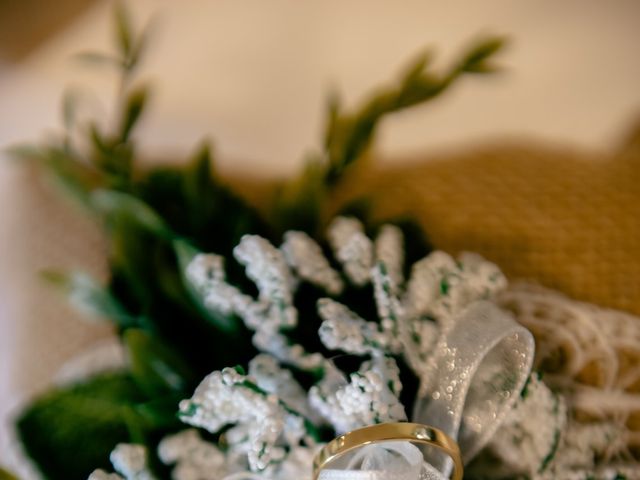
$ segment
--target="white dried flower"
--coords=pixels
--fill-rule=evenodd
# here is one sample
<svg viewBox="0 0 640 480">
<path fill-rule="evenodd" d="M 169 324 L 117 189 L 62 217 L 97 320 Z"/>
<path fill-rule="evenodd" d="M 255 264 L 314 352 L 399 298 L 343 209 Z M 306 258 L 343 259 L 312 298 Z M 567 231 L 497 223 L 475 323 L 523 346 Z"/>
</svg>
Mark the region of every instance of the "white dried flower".
<svg viewBox="0 0 640 480">
<path fill-rule="evenodd" d="M 441 314 L 442 309 L 439 305 L 443 296 L 447 295 L 451 285 L 456 283 L 459 270 L 452 257 L 444 252 L 436 251 L 417 262 L 413 265 L 408 283 L 404 301 L 413 316 L 432 314 Z"/>
<path fill-rule="evenodd" d="M 220 480 L 226 475 L 225 456 L 215 445 L 202 439 L 196 429 L 188 429 L 176 434 L 163 438 L 158 447 L 158 455 L 161 461 L 168 465 L 175 464 L 172 475 L 173 480 Z"/>
<path fill-rule="evenodd" d="M 312 413 L 308 407 L 307 403 L 306 392 L 294 378 L 290 370 L 280 367 L 277 360 L 272 356 L 265 354 L 260 354 L 253 358 L 249 363 L 249 375 L 256 383 L 259 388 L 270 394 L 274 394 L 286 404 L 292 408 L 308 417 L 312 416 Z"/>
<path fill-rule="evenodd" d="M 238 315 L 253 332 L 252 341 L 257 349 L 270 355 L 256 357 L 250 364 L 250 376 L 246 377 L 231 369 L 213 373 L 200 384 L 192 399 L 181 403 L 181 411 L 186 422 L 216 432 L 226 425 L 233 426 L 224 433 L 229 448 L 225 455 L 234 462 L 248 461 L 252 470 L 274 472 L 285 461 L 287 452 L 308 442 L 303 416 L 317 423 L 319 414 L 340 432 L 376 422 L 407 419 L 398 397 L 401 388 L 396 363 L 385 355 L 401 355 L 421 380 L 425 378 L 434 346 L 459 314 L 472 302 L 485 298 L 504 284 L 504 278 L 494 265 L 476 256 L 464 254 L 458 263 L 444 252 L 434 252 L 416 264 L 406 285 L 403 280 L 403 237 L 399 228 L 386 225 L 382 227 L 375 243 L 366 237 L 362 224 L 354 218 L 338 217 L 329 226 L 328 237 L 330 245 L 350 282 L 358 287 L 372 281 L 378 316 L 378 322 L 362 318 L 345 306 L 329 298 L 320 299 L 316 305 L 321 320 L 319 338 L 328 349 L 373 357 L 347 379 L 328 359 L 316 352 L 309 352 L 291 339 L 287 331 L 296 325 L 298 313 L 292 301 L 298 281 L 308 281 L 334 294 L 342 291 L 344 284 L 316 242 L 302 232 L 287 232 L 280 251 L 262 237 L 248 235 L 243 237 L 233 254 L 259 289 L 259 298 L 255 299 L 226 282 L 222 257 L 197 255 L 187 269 L 187 277 L 202 297 L 207 307 L 221 313 Z M 320 375 L 321 379 L 306 396 L 289 371 L 280 367 L 278 363 Z"/>
<path fill-rule="evenodd" d="M 489 298 L 495 293 L 506 286 L 506 279 L 497 266 L 475 254 L 463 253 L 457 262 L 445 252 L 436 251 L 414 264 L 408 284 L 405 298 L 403 303 L 413 316 L 426 315 L 433 317 L 441 323 L 446 324 L 451 322 L 462 310 L 475 301 Z"/>
<path fill-rule="evenodd" d="M 244 442 L 248 447 L 247 455 L 249 464 L 253 471 L 262 471 L 273 462 L 281 461 L 284 456 L 284 450 L 276 444 L 285 432 L 287 440 L 295 444 L 299 443 L 305 435 L 302 419 L 283 406 L 275 395 L 264 392 L 246 376 L 231 368 L 227 368 L 219 372 L 214 372 L 206 377 L 197 388 L 191 399 L 182 401 L 179 406 L 181 418 L 184 422 L 203 428 L 214 433 L 227 425 L 239 425 L 245 429 L 249 440 Z"/>
<path fill-rule="evenodd" d="M 320 246 L 317 242 L 303 232 L 295 231 L 289 231 L 284 234 L 284 242 L 281 248 L 287 262 L 296 272 L 300 279 L 322 288 L 332 295 L 339 295 L 344 290 L 344 283 L 339 273 L 333 269 L 324 255 Z"/>
<path fill-rule="evenodd" d="M 115 448 L 110 455 L 110 460 L 114 468 L 118 474 L 111 474 L 99 469 L 92 472 L 88 478 L 92 480 L 156 480 L 148 467 L 147 460 L 147 449 L 144 445 L 120 443 Z"/>
<path fill-rule="evenodd" d="M 268 301 L 261 299 L 257 301 L 242 292 L 236 287 L 226 282 L 226 276 L 224 270 L 224 258 L 220 256 L 211 254 L 197 254 L 187 266 L 186 274 L 187 278 L 202 297 L 205 307 L 212 311 L 226 315 L 234 314 L 242 318 L 247 327 L 254 330 L 268 330 L 273 331 L 279 329 L 281 319 L 278 312 L 282 310 Z"/>
<path fill-rule="evenodd" d="M 371 273 L 374 289 L 374 296 L 381 325 L 384 331 L 396 337 L 398 333 L 398 324 L 405 321 L 403 309 L 396 295 L 397 287 L 392 278 L 384 262 L 378 261 L 372 269 Z"/>
<path fill-rule="evenodd" d="M 328 228 L 328 239 L 336 257 L 342 264 L 346 275 L 353 284 L 357 286 L 362 286 L 368 283 L 370 278 L 370 271 L 373 265 L 373 244 L 369 238 L 365 235 L 361 222 L 354 218 L 350 217 L 342 217 L 340 216 L 333 219 Z"/>
<path fill-rule="evenodd" d="M 238 262 L 245 265 L 247 276 L 255 282 L 258 288 L 260 300 L 269 304 L 268 323 L 260 328 L 271 328 L 275 329 L 295 326 L 297 322 L 297 312 L 293 306 L 293 292 L 295 285 L 295 281 L 281 251 L 272 245 L 268 240 L 256 235 L 244 235 L 239 243 L 234 249 L 233 253 Z"/>
<path fill-rule="evenodd" d="M 404 237 L 401 229 L 393 225 L 383 225 L 380 230 L 375 240 L 375 257 L 376 261 L 381 262 L 386 266 L 388 273 L 391 278 L 394 289 L 393 294 L 397 294 L 399 287 L 403 284 L 404 252 Z"/>
<path fill-rule="evenodd" d="M 185 273 L 187 277 L 198 290 L 202 291 L 211 284 L 215 284 L 225 280 L 224 267 L 224 257 L 214 254 L 197 254 L 188 265 Z"/>
<path fill-rule="evenodd" d="M 373 353 L 383 351 L 389 351 L 394 343 L 394 338 L 386 332 L 383 332 L 378 324 L 373 322 L 367 322 L 343 305 L 329 298 L 323 298 L 318 301 L 318 312 L 323 321 L 318 332 L 321 340 L 326 347 L 332 350 L 339 349 L 348 353 L 358 354 Z"/>
<path fill-rule="evenodd" d="M 142 445 L 121 443 L 117 445 L 110 455 L 110 460 L 115 470 L 127 480 L 152 480 L 155 478 L 148 469 L 147 460 L 147 449 Z"/>
<path fill-rule="evenodd" d="M 278 332 L 266 331 L 258 331 L 252 336 L 252 341 L 255 347 L 259 350 L 268 353 L 281 362 L 298 368 L 305 371 L 313 371 L 324 368 L 327 361 L 320 353 L 309 353 L 299 344 L 293 343 L 284 335 Z"/>
<path fill-rule="evenodd" d="M 393 359 L 389 357 L 378 357 L 370 361 L 364 362 L 359 371 L 350 375 L 350 382 L 336 389 L 335 378 L 330 378 L 311 388 L 309 394 L 309 401 L 332 425 L 338 434 L 364 426 L 377 423 L 396 421 L 405 421 L 407 417 L 403 407 L 398 398 L 401 390 L 398 367 Z"/>
<path fill-rule="evenodd" d="M 310 464 L 312 466 L 314 457 L 317 452 L 318 448 L 300 447 L 294 447 L 289 451 L 285 460 L 279 465 L 277 470 L 273 472 L 272 477 L 274 479 L 285 480 L 294 480 L 305 479 L 309 477 Z"/>
<path fill-rule="evenodd" d="M 224 268 L 224 258 L 218 255 L 210 254 L 197 254 L 187 266 L 186 273 L 187 278 L 201 295 L 205 306 L 212 310 L 225 315 L 236 314 L 244 319 L 248 325 L 259 324 L 255 320 L 255 311 L 266 308 L 258 305 L 252 298 L 244 294 L 237 288 L 227 283 Z"/>
<path fill-rule="evenodd" d="M 362 225 L 354 218 L 338 217 L 330 224 L 328 237 L 351 282 L 362 284 L 372 279 L 379 323 L 366 321 L 335 302 L 323 299 L 318 302 L 318 311 L 323 320 L 320 330 L 321 341 L 329 348 L 357 354 L 372 353 L 401 353 L 419 377 L 425 375 L 425 365 L 438 336 L 442 336 L 455 318 L 469 303 L 486 297 L 505 285 L 505 278 L 494 265 L 473 254 L 463 254 L 458 263 L 444 252 L 434 252 L 415 264 L 405 292 L 401 293 L 403 247 L 402 232 L 396 227 L 384 225 L 376 241 L 376 262 L 373 266 L 373 244 L 364 234 Z M 197 255 L 188 267 L 187 276 L 203 297 L 205 305 L 211 309 L 226 314 L 234 313 L 243 319 L 247 327 L 255 331 L 252 341 L 258 349 L 273 356 L 283 363 L 303 369 L 317 372 L 327 367 L 327 361 L 320 354 L 306 352 L 302 346 L 291 341 L 282 330 L 294 326 L 298 314 L 292 303 L 295 277 L 287 268 L 286 258 L 302 278 L 323 284 L 330 290 L 338 275 L 322 255 L 321 248 L 306 234 L 299 232 L 287 232 L 281 252 L 262 237 L 246 235 L 233 252 L 246 267 L 248 276 L 255 281 L 261 296 L 257 301 L 226 282 L 222 257 Z M 440 326 L 439 332 L 434 321 Z"/>
</svg>

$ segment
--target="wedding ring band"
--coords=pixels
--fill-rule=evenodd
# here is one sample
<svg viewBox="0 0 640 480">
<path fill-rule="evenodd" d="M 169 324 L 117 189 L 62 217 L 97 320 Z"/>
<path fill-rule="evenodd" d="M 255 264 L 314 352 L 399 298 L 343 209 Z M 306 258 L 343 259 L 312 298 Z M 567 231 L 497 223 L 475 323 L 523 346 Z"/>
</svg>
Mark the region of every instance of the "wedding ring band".
<svg viewBox="0 0 640 480">
<path fill-rule="evenodd" d="M 407 441 L 432 446 L 450 456 L 453 461 L 453 470 L 451 476 L 451 480 L 461 480 L 463 472 L 462 462 L 459 448 L 456 442 L 443 432 L 435 428 L 417 423 L 401 422 L 397 423 L 386 423 L 373 425 L 354 430 L 339 436 L 324 446 L 314 458 L 313 467 L 313 479 L 318 480 L 321 471 L 339 457 L 352 450 L 371 444 L 392 441 Z"/>
</svg>

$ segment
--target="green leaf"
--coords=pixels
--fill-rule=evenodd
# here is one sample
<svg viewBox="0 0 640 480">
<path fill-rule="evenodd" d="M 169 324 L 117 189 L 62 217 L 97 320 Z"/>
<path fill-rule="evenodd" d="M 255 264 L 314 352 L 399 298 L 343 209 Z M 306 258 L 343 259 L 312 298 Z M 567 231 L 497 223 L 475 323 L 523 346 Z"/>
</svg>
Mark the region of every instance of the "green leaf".
<svg viewBox="0 0 640 480">
<path fill-rule="evenodd" d="M 502 37 L 490 37 L 482 40 L 473 46 L 463 57 L 460 63 L 460 70 L 469 73 L 486 73 L 494 71 L 496 68 L 488 64 L 487 60 L 501 50 L 506 44 L 506 39 Z"/>
<path fill-rule="evenodd" d="M 149 34 L 149 30 L 148 25 L 141 33 L 137 35 L 124 1 L 121 1 L 115 4 L 113 15 L 113 32 L 116 49 L 116 53 L 112 54 L 92 51 L 82 52 L 74 56 L 78 60 L 89 65 L 105 66 L 116 67 L 122 75 L 123 86 L 139 63 L 146 46 Z"/>
<path fill-rule="evenodd" d="M 170 242 L 175 236 L 160 216 L 144 202 L 132 195 L 110 190 L 97 190 L 91 197 L 92 204 L 96 210 L 104 215 L 110 240 L 110 266 L 112 274 L 112 284 L 110 288 L 126 307 L 131 312 L 154 323 L 153 305 L 164 305 L 172 300 L 171 293 L 161 288 L 160 281 L 167 276 L 163 273 L 168 269 L 175 268 L 175 262 L 171 255 Z M 164 268 L 167 261 L 171 264 Z"/>
<path fill-rule="evenodd" d="M 148 231 L 160 237 L 170 239 L 174 238 L 174 234 L 169 228 L 164 221 L 151 207 L 141 200 L 132 195 L 112 190 L 106 190 L 100 189 L 93 192 L 91 196 L 91 204 L 99 211 L 104 214 L 109 221 L 116 221 L 121 218 L 123 218 L 136 224 Z"/>
<path fill-rule="evenodd" d="M 334 109 L 328 119 L 326 152 L 328 158 L 326 176 L 326 180 L 329 185 L 334 184 L 342 175 L 345 169 L 362 157 L 369 146 L 380 121 L 389 114 L 427 102 L 445 91 L 464 73 L 476 73 L 490 70 L 487 60 L 495 54 L 504 44 L 504 39 L 493 37 L 477 42 L 448 73 L 438 75 L 427 70 L 432 57 L 428 51 L 421 55 L 408 68 L 399 85 L 379 89 L 375 94 L 353 111 L 338 115 Z"/>
<path fill-rule="evenodd" d="M 89 316 L 108 319 L 121 328 L 125 328 L 139 325 L 140 319 L 130 314 L 117 298 L 88 275 L 80 272 L 72 272 L 68 273 L 48 270 L 42 273 L 46 280 L 62 289 L 69 298 L 72 305 Z"/>
<path fill-rule="evenodd" d="M 88 128 L 88 134 L 91 146 L 93 147 L 96 157 L 101 158 L 104 156 L 109 154 L 111 147 L 112 146 L 108 145 L 109 141 L 105 138 L 96 124 L 92 122 Z"/>
<path fill-rule="evenodd" d="M 332 91 L 327 98 L 326 107 L 326 122 L 324 144 L 325 149 L 329 148 L 335 143 L 334 137 L 338 131 L 339 128 L 338 121 L 340 117 L 340 99 L 339 95 L 336 91 Z"/>
<path fill-rule="evenodd" d="M 45 160 L 48 170 L 52 173 L 60 186 L 67 191 L 70 195 L 81 203 L 86 204 L 87 198 L 91 190 L 99 181 L 97 175 L 86 166 L 82 164 L 63 151 L 55 149 L 50 149 Z"/>
<path fill-rule="evenodd" d="M 139 64 L 146 50 L 153 25 L 153 21 L 144 26 L 142 31 L 137 37 L 134 42 L 130 55 L 128 59 L 127 69 L 128 73 L 132 73 Z"/>
<path fill-rule="evenodd" d="M 109 454 L 117 443 L 130 441 L 130 432 L 125 417 L 130 406 L 146 400 L 143 394 L 127 373 L 104 373 L 85 382 L 51 391 L 38 399 L 23 412 L 17 422 L 18 433 L 26 451 L 46 477 L 51 480 L 85 480 L 92 471 L 97 468 L 110 469 Z"/>
<path fill-rule="evenodd" d="M 160 429 L 173 429 L 178 428 L 182 425 L 178 418 L 178 404 L 183 399 L 183 395 L 169 395 L 162 397 L 153 399 L 147 402 L 133 406 L 136 416 L 144 422 L 147 428 Z"/>
<path fill-rule="evenodd" d="M 135 184 L 135 194 L 155 210 L 166 222 L 177 237 L 184 238 L 200 250 L 229 256 L 243 234 L 252 233 L 268 236 L 269 232 L 255 209 L 250 206 L 230 189 L 212 175 L 211 160 L 208 146 L 204 144 L 185 168 L 180 168 L 173 166 L 165 166 L 153 169 Z M 234 275 L 231 267 L 230 274 Z"/>
<path fill-rule="evenodd" d="M 403 83 L 406 85 L 410 85 L 418 80 L 421 76 L 427 67 L 431 62 L 434 56 L 432 51 L 427 50 L 417 55 L 414 61 L 410 63 L 408 68 L 403 76 Z"/>
<path fill-rule="evenodd" d="M 120 1 L 116 3 L 114 10 L 114 25 L 115 37 L 118 50 L 123 59 L 129 59 L 131 54 L 133 43 L 133 28 L 129 13 L 123 1 Z"/>
<path fill-rule="evenodd" d="M 86 206 L 88 203 L 89 192 L 103 183 L 104 179 L 101 173 L 90 166 L 84 163 L 71 151 L 64 146 L 56 147 L 44 147 L 39 152 L 35 149 L 12 150 L 14 155 L 23 155 L 23 158 L 30 154 L 38 156 L 32 158 L 45 168 L 46 172 L 51 175 L 58 185 L 69 194 L 70 197 L 76 200 L 82 205 Z"/>
<path fill-rule="evenodd" d="M 157 338 L 140 329 L 127 329 L 123 335 L 123 341 L 129 355 L 131 374 L 139 386 L 152 397 L 160 396 L 177 392 L 182 393 L 187 391 L 194 381 L 190 368 L 183 361 L 172 349 Z"/>
<path fill-rule="evenodd" d="M 204 143 L 197 151 L 184 174 L 184 190 L 187 201 L 195 207 L 205 208 L 209 207 L 207 200 L 218 187 L 213 180 L 213 176 L 210 147 L 208 143 Z"/>
<path fill-rule="evenodd" d="M 141 86 L 131 91 L 125 100 L 123 113 L 120 125 L 120 142 L 127 142 L 131 134 L 134 127 L 137 123 L 143 112 L 149 95 L 149 90 L 147 86 Z"/>
<path fill-rule="evenodd" d="M 123 70 L 123 81 L 127 79 L 138 65 L 147 44 L 150 29 L 148 24 L 140 34 L 136 34 L 129 12 L 125 6 L 125 2 L 121 2 L 116 5 L 114 12 L 114 25 L 116 44 L 117 49 L 121 58 L 120 63 Z"/>
<path fill-rule="evenodd" d="M 90 123 L 88 129 L 88 133 L 90 144 L 93 148 L 92 154 L 90 158 L 93 164 L 103 175 L 105 179 L 104 188 L 126 191 L 130 189 L 131 179 L 133 172 L 133 161 L 134 145 L 130 142 L 123 142 L 118 138 L 115 139 L 103 134 L 95 123 Z"/>
</svg>

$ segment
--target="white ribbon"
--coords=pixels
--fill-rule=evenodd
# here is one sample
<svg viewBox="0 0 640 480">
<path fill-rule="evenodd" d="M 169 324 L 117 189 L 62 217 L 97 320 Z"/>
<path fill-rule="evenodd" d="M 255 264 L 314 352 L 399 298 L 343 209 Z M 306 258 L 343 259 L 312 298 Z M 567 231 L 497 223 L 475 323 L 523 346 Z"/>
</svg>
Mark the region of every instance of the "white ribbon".
<svg viewBox="0 0 640 480">
<path fill-rule="evenodd" d="M 323 469 L 320 474 L 320 480 L 386 480 L 390 479 L 397 480 L 442 480 L 442 474 L 433 467 L 424 463 L 422 452 L 409 442 L 387 442 L 383 444 L 369 445 L 361 448 L 346 461 L 342 461 L 345 466 L 340 469 Z M 341 462 L 338 459 L 335 463 Z"/>
<path fill-rule="evenodd" d="M 531 370 L 534 352 L 534 341 L 531 333 L 492 303 L 483 301 L 472 304 L 455 322 L 447 332 L 443 332 L 428 366 L 412 416 L 412 421 L 436 427 L 458 441 L 465 464 L 472 459 L 492 437 L 517 399 Z M 330 469 L 322 470 L 320 480 L 443 480 L 449 477 L 453 462 L 443 453 L 428 447 L 423 452 L 409 442 L 388 442 L 363 447 L 345 459 L 337 459 Z"/>
</svg>

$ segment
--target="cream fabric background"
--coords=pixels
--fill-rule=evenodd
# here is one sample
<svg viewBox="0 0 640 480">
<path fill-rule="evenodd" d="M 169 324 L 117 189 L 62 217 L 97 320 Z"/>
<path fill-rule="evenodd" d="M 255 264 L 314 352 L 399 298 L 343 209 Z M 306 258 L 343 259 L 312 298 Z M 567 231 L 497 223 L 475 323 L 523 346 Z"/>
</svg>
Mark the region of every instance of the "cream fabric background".
<svg viewBox="0 0 640 480">
<path fill-rule="evenodd" d="M 138 21 L 153 17 L 157 25 L 143 75 L 155 81 L 155 101 L 140 136 L 144 150 L 152 155 L 187 154 L 204 135 L 215 138 L 220 167 L 270 176 L 292 172 L 304 151 L 317 144 L 324 95 L 331 86 L 337 87 L 349 105 L 395 72 L 421 47 L 434 44 L 445 62 L 478 31 L 510 34 L 514 42 L 501 59 L 509 72 L 495 79 L 463 82 L 453 94 L 424 109 L 399 116 L 381 129 L 380 148 L 387 157 L 501 136 L 530 137 L 597 150 L 609 150 L 626 124 L 640 111 L 640 61 L 636 52 L 640 41 L 640 3 L 632 0 L 601 1 L 583 0 L 516 2 L 505 0 L 435 2 L 411 0 L 396 2 L 355 0 L 347 1 L 203 1 L 136 0 L 130 3 Z M 0 168 L 0 415 L 4 416 L 15 399 L 41 389 L 64 361 L 105 330 L 84 323 L 36 279 L 36 271 L 49 266 L 81 267 L 99 274 L 102 269 L 100 238 L 94 226 L 46 188 L 37 187 L 29 173 L 2 162 Z M 89 86 L 96 96 L 95 109 L 107 116 L 115 79 L 103 70 L 86 72 L 68 59 L 79 50 L 108 47 L 110 2 L 104 1 L 16 69 L 0 69 L 0 146 L 37 137 L 57 123 L 59 97 L 66 85 Z"/>
</svg>

